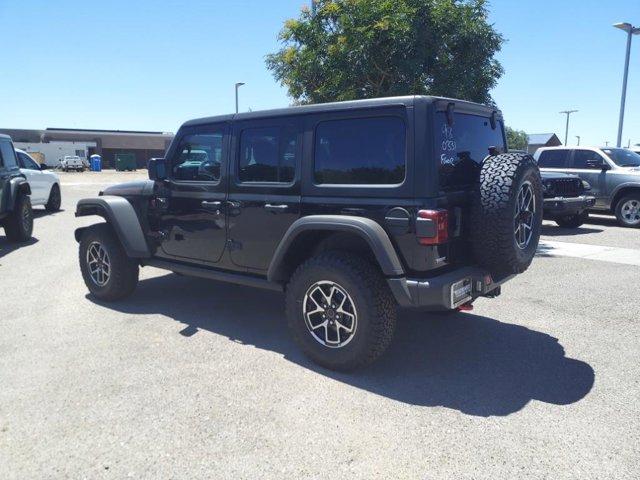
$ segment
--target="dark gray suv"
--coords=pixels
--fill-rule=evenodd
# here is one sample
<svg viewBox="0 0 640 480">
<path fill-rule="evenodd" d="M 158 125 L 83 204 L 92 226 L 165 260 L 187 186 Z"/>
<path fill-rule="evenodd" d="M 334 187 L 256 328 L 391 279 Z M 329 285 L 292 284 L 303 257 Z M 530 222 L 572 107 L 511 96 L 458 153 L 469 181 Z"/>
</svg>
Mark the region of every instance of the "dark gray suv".
<svg viewBox="0 0 640 480">
<path fill-rule="evenodd" d="M 592 210 L 615 214 L 619 224 L 626 227 L 640 227 L 640 155 L 628 149 L 608 147 L 552 147 L 538 149 L 534 156 L 539 166 L 542 171 L 553 171 L 573 174 L 588 182 L 591 186 L 590 194 L 597 198 Z"/>
</svg>

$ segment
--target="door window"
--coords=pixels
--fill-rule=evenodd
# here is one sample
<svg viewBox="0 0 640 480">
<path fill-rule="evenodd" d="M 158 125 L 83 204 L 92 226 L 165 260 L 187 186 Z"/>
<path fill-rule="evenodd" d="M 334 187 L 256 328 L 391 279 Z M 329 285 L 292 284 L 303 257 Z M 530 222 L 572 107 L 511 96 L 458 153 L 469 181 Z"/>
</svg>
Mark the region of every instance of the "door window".
<svg viewBox="0 0 640 480">
<path fill-rule="evenodd" d="M 357 118 L 322 122 L 318 124 L 315 135 L 314 178 L 316 184 L 366 184 L 370 185 L 391 184 L 399 184 L 404 181 L 406 164 L 406 135 L 404 122 L 400 117 L 387 117 Z"/>
<path fill-rule="evenodd" d="M 11 143 L 7 140 L 0 140 L 0 164 L 3 164 L 5 167 L 9 168 L 17 166 L 17 163 L 14 150 Z"/>
<path fill-rule="evenodd" d="M 179 145 L 178 152 L 172 167 L 173 178 L 177 180 L 204 181 L 218 182 L 220 180 L 222 160 L 223 131 L 221 130 L 216 132 L 185 135 L 181 140 Z"/>
<path fill-rule="evenodd" d="M 238 179 L 242 182 L 290 183 L 294 180 L 296 161 L 297 132 L 290 128 L 270 127 L 254 128 L 242 130 L 240 144 L 240 156 L 238 164 Z"/>
<path fill-rule="evenodd" d="M 600 165 L 605 161 L 602 156 L 596 152 L 589 150 L 576 150 L 574 154 L 573 168 L 580 169 L 586 169 L 599 170 L 601 169 Z M 586 163 L 590 161 L 598 162 L 596 166 L 590 166 Z"/>
<path fill-rule="evenodd" d="M 23 153 L 19 152 L 17 152 L 18 159 L 20 164 L 21 168 L 23 168 L 31 170 L 40 170 L 40 168 L 37 163 L 33 160 L 27 155 Z"/>
<path fill-rule="evenodd" d="M 562 149 L 560 150 L 546 150 L 541 153 L 538 160 L 538 164 L 540 168 L 565 168 L 567 167 L 570 151 L 571 150 Z"/>
</svg>

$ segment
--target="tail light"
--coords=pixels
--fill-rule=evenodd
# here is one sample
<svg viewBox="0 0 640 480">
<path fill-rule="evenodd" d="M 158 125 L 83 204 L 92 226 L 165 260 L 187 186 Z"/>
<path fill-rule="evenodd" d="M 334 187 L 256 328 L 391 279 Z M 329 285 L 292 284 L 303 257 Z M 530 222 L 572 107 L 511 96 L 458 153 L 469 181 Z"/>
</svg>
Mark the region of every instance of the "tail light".
<svg viewBox="0 0 640 480">
<path fill-rule="evenodd" d="M 432 245 L 444 243 L 448 240 L 449 232 L 449 226 L 448 211 L 440 209 L 438 210 L 419 210 L 416 225 L 416 234 L 418 241 L 421 245 Z"/>
</svg>

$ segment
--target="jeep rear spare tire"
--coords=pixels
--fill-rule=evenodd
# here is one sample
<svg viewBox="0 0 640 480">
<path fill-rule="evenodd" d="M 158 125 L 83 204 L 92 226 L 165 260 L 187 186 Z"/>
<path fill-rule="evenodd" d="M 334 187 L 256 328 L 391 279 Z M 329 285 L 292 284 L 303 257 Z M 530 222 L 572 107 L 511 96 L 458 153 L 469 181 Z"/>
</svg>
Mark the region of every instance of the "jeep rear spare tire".
<svg viewBox="0 0 640 480">
<path fill-rule="evenodd" d="M 476 261 L 496 275 L 506 275 L 522 273 L 529 267 L 537 249 L 542 221 L 543 205 L 542 185 L 538 167 L 532 156 L 525 154 L 509 153 L 487 157 L 481 167 L 479 183 L 472 206 L 471 237 Z"/>
</svg>

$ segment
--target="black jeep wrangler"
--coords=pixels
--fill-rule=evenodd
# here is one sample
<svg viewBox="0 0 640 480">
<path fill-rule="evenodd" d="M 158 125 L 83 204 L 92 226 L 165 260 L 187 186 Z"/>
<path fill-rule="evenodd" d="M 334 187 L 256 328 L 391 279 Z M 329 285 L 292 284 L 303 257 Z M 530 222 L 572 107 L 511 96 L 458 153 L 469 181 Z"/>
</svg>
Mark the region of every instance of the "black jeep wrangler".
<svg viewBox="0 0 640 480">
<path fill-rule="evenodd" d="M 23 242 L 30 239 L 33 231 L 33 214 L 30 199 L 31 190 L 25 176 L 21 174 L 13 144 L 9 136 L 0 134 L 0 226 L 4 228 L 7 239 L 14 242 Z"/>
<path fill-rule="evenodd" d="M 316 362 L 331 369 L 348 370 L 370 363 L 385 351 L 394 333 L 397 306 L 430 310 L 450 310 L 467 307 L 478 297 L 497 297 L 502 283 L 528 268 L 536 251 L 542 219 L 542 187 L 539 169 L 531 156 L 507 153 L 501 112 L 488 107 L 459 100 L 418 96 L 324 104 L 205 118 L 186 122 L 179 130 L 164 159 L 151 159 L 148 165 L 150 181 L 110 186 L 97 197 L 78 201 L 76 216 L 99 215 L 107 222 L 76 230 L 82 275 L 90 293 L 102 300 L 119 300 L 135 291 L 140 266 L 152 266 L 183 274 L 286 292 L 286 309 L 289 325 L 298 344 Z"/>
<path fill-rule="evenodd" d="M 588 209 L 594 206 L 596 201 L 595 197 L 587 194 L 591 187 L 587 182 L 574 175 L 557 172 L 543 171 L 541 175 L 543 184 L 543 207 L 544 217 L 554 221 L 562 228 L 578 228 L 587 221 L 589 216 Z"/>
</svg>

